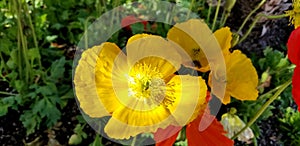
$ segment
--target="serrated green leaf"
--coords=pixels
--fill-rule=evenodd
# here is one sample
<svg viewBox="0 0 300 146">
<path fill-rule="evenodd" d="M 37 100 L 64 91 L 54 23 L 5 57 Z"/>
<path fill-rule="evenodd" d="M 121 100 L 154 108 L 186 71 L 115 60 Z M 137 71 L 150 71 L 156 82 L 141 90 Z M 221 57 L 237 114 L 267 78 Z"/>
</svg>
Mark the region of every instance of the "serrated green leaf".
<svg viewBox="0 0 300 146">
<path fill-rule="evenodd" d="M 50 86 L 43 86 L 39 87 L 36 91 L 36 92 L 41 94 L 45 97 L 46 97 L 53 94 L 53 90 L 50 90 L 52 89 L 48 87 Z"/>
<path fill-rule="evenodd" d="M 33 114 L 32 111 L 28 110 L 26 111 L 20 116 L 20 120 L 21 120 L 23 125 L 26 129 L 26 134 L 28 135 L 35 132 L 35 129 L 39 129 L 39 125 L 40 125 L 42 119 L 36 114 Z"/>
<path fill-rule="evenodd" d="M 53 62 L 51 66 L 50 75 L 50 79 L 56 83 L 58 82 L 58 79 L 63 78 L 65 69 L 64 66 L 66 62 L 65 57 L 62 57 L 62 58 Z"/>
<path fill-rule="evenodd" d="M 56 105 L 52 103 L 48 100 L 46 100 L 46 104 L 44 108 L 46 110 L 42 111 L 46 113 L 44 113 L 47 117 L 46 123 L 47 127 L 51 127 L 51 126 L 55 125 L 60 118 L 61 117 L 61 113 L 60 110 L 57 109 Z"/>
</svg>

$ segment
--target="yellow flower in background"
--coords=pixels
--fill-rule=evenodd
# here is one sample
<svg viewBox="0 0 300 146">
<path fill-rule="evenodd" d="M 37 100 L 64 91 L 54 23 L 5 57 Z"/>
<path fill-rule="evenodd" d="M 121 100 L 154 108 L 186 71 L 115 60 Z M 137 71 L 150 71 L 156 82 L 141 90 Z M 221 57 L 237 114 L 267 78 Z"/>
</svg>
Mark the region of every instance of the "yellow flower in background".
<svg viewBox="0 0 300 146">
<path fill-rule="evenodd" d="M 256 88 L 258 84 L 258 78 L 256 70 L 249 59 L 243 54 L 240 51 L 236 50 L 232 53 L 228 50 L 231 48 L 232 34 L 229 27 L 223 27 L 211 34 L 206 24 L 198 20 L 192 19 L 188 21 L 183 23 L 177 24 L 172 28 L 168 32 L 167 38 L 175 42 L 181 46 L 193 60 L 193 62 L 186 62 L 183 60 L 184 65 L 189 67 L 194 62 L 196 66 L 193 68 L 202 72 L 206 72 L 210 70 L 209 64 L 205 54 L 201 48 L 221 47 L 222 53 L 225 60 L 226 68 L 226 89 L 224 97 L 217 96 L 224 104 L 228 104 L 230 101 L 230 97 L 232 96 L 240 100 L 255 100 L 258 96 L 258 92 Z M 201 40 L 207 41 L 200 44 L 207 44 L 200 47 L 189 35 L 178 28 L 186 28 L 189 30 L 197 32 Z M 211 71 L 209 79 L 211 79 L 213 73 Z M 216 40 L 214 45 L 210 43 L 214 43 L 213 38 L 217 39 Z M 209 36 L 213 35 L 213 37 Z"/>
<path fill-rule="evenodd" d="M 292 10 L 286 11 L 286 14 L 290 16 L 290 20 L 293 25 L 294 25 L 295 29 L 300 26 L 300 0 L 293 0 L 293 5 L 292 3 L 293 8 Z"/>
<path fill-rule="evenodd" d="M 242 129 L 245 127 L 245 123 L 236 115 L 235 116 L 236 110 L 235 108 L 231 108 L 229 112 L 222 115 L 221 120 L 221 124 L 222 124 L 224 128 L 227 132 L 226 136 L 229 138 L 231 138 Z M 245 142 L 249 142 L 254 136 L 252 129 L 248 127 L 242 133 L 238 135 L 238 140 L 241 141 Z"/>
<path fill-rule="evenodd" d="M 193 62 L 189 62 L 185 60 L 183 60 L 183 64 L 188 67 L 194 66 L 192 65 L 195 64 L 195 67 L 191 67 L 197 70 L 202 72 L 206 72 L 210 70 L 209 63 L 204 52 L 203 51 L 204 48 L 208 49 L 212 47 L 216 48 L 220 48 L 218 42 L 223 45 L 223 44 L 228 46 L 222 48 L 223 55 L 225 56 L 229 54 L 230 44 L 232 37 L 231 38 L 231 33 L 228 27 L 222 28 L 219 30 L 217 30 L 213 35 L 210 30 L 206 24 L 200 20 L 194 19 L 192 19 L 186 22 L 177 24 L 168 31 L 167 38 L 173 41 L 182 47 L 187 53 L 191 58 Z M 202 42 L 198 43 L 194 40 L 192 39 L 190 35 L 178 28 L 187 28 L 188 30 L 195 31 L 195 33 L 199 34 L 199 38 Z M 201 44 L 204 46 L 199 46 L 199 44 Z M 229 45 L 226 44 L 229 43 Z"/>
<path fill-rule="evenodd" d="M 257 88 L 258 84 L 258 76 L 255 68 L 252 64 L 251 60 L 239 50 L 235 50 L 227 56 L 225 60 L 226 64 L 226 87 L 225 96 L 223 97 L 219 97 L 222 101 L 223 104 L 227 104 L 231 102 L 230 101 L 231 96 L 239 100 L 256 100 L 258 96 L 258 92 Z M 210 73 L 209 79 L 210 81 L 213 74 L 214 73 Z"/>
<path fill-rule="evenodd" d="M 75 91 L 81 107 L 83 111 L 91 117 L 99 118 L 106 116 L 111 116 L 104 130 L 109 137 L 117 139 L 127 139 L 138 134 L 146 132 L 154 132 L 159 128 L 165 128 L 170 125 L 183 126 L 195 119 L 205 102 L 207 88 L 204 80 L 200 77 L 185 75 L 173 75 L 180 67 L 181 57 L 174 49 L 173 44 L 158 36 L 143 34 L 133 36 L 129 39 L 126 48 L 127 55 L 126 56 L 116 44 L 107 42 L 84 51 L 76 69 L 74 79 Z"/>
</svg>

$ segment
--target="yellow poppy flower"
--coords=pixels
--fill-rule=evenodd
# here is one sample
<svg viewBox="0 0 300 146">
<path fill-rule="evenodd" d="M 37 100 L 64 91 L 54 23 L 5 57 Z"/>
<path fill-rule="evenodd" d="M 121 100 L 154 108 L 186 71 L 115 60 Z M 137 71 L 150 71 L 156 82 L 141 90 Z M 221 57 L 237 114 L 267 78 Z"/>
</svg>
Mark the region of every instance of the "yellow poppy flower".
<svg viewBox="0 0 300 146">
<path fill-rule="evenodd" d="M 232 39 L 231 33 L 229 28 L 227 27 L 222 28 L 218 30 L 213 34 L 212 33 L 206 24 L 200 20 L 194 19 L 192 19 L 186 22 L 175 24 L 169 31 L 167 35 L 168 39 L 173 41 L 182 47 L 187 53 L 191 58 L 193 62 L 188 62 L 187 60 L 183 60 L 184 65 L 188 67 L 190 67 L 202 72 L 206 72 L 210 70 L 209 63 L 206 57 L 206 55 L 203 49 L 204 48 L 208 49 L 206 50 L 211 50 L 211 48 L 220 48 L 219 43 L 222 47 L 223 45 L 222 50 L 224 56 L 229 55 L 230 43 Z M 201 42 L 197 42 L 188 34 L 192 34 L 191 33 L 187 31 L 190 31 L 194 33 L 199 35 L 199 40 L 197 40 Z M 180 29 L 181 28 L 185 28 L 185 32 Z M 197 45 L 199 44 L 203 45 L 201 46 Z M 195 63 L 195 67 L 191 67 L 194 65 Z"/>
<path fill-rule="evenodd" d="M 299 26 L 300 26 L 300 0 L 293 0 L 293 4 L 292 5 L 293 9 L 288 11 L 286 11 L 286 14 L 290 16 L 290 20 L 293 25 L 294 25 L 295 29 Z"/>
<path fill-rule="evenodd" d="M 154 132 L 159 128 L 165 128 L 170 125 L 183 126 L 195 119 L 198 115 L 193 113 L 199 113 L 205 101 L 207 88 L 204 80 L 200 77 L 185 75 L 173 75 L 180 67 L 181 57 L 175 50 L 173 44 L 159 36 L 140 34 L 129 38 L 126 48 L 127 55 L 126 56 L 116 44 L 106 42 L 100 45 L 84 51 L 76 69 L 74 79 L 75 91 L 82 110 L 91 117 L 96 117 L 111 116 L 104 130 L 109 137 L 117 139 L 127 139 L 138 134 L 146 132 Z"/>
<path fill-rule="evenodd" d="M 258 90 L 256 89 L 258 84 L 258 76 L 256 70 L 252 64 L 250 59 L 240 51 L 239 50 L 235 50 L 227 56 L 225 60 L 226 64 L 226 87 L 225 96 L 223 97 L 219 97 L 222 101 L 225 105 L 226 104 L 230 103 L 230 98 L 231 96 L 237 99 L 242 100 L 256 100 L 258 96 Z M 210 81 L 214 73 L 210 73 L 209 79 Z"/>
</svg>

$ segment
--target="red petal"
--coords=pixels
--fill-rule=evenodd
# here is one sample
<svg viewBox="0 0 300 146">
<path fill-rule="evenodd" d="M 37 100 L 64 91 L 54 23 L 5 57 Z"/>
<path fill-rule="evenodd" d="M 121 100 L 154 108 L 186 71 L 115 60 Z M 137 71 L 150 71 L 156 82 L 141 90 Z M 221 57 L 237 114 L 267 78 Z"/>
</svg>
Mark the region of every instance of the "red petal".
<svg viewBox="0 0 300 146">
<path fill-rule="evenodd" d="M 296 66 L 296 68 L 295 68 L 292 80 L 292 93 L 294 100 L 298 106 L 298 111 L 300 111 L 300 66 Z"/>
<path fill-rule="evenodd" d="M 163 129 L 159 128 L 156 132 L 155 134 L 154 132 L 154 139 L 157 143 L 156 142 L 156 146 L 172 146 L 176 140 L 177 137 L 181 129 L 181 127 L 178 127 L 170 125 L 171 126 L 169 126 L 165 129 Z"/>
<path fill-rule="evenodd" d="M 131 15 L 124 17 L 121 21 L 121 27 L 125 27 L 127 30 L 131 30 L 131 29 L 130 25 L 135 23 L 140 22 L 144 25 L 144 30 L 147 30 L 147 23 L 149 22 L 142 20 L 141 20 L 138 18 L 132 15 Z"/>
<path fill-rule="evenodd" d="M 131 30 L 130 25 L 131 24 L 135 23 L 139 21 L 135 16 L 131 15 L 124 17 L 121 21 L 121 26 L 127 28 L 125 29 Z"/>
<path fill-rule="evenodd" d="M 222 125 L 217 121 L 215 117 L 211 117 L 213 116 L 208 114 L 203 114 L 204 116 L 201 115 L 187 126 L 186 130 L 186 134 L 188 141 L 188 145 L 191 146 L 200 146 L 198 145 L 205 146 L 210 146 L 214 145 L 223 146 L 233 146 L 234 142 L 225 136 L 226 132 L 224 130 Z M 211 119 L 209 118 L 214 118 L 214 119 L 211 124 L 203 131 L 199 131 L 199 125 L 201 118 L 205 118 Z"/>
<path fill-rule="evenodd" d="M 289 59 L 293 64 L 300 65 L 300 27 L 296 28 L 298 29 L 293 30 L 290 36 L 289 37 L 287 45 L 288 51 L 288 57 Z"/>
</svg>

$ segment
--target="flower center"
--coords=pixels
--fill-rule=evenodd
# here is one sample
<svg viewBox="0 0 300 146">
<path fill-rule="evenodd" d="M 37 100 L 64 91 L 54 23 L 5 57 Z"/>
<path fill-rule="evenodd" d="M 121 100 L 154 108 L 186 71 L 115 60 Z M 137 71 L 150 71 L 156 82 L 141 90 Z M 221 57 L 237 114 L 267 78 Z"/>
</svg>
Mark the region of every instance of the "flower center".
<svg viewBox="0 0 300 146">
<path fill-rule="evenodd" d="M 158 67 L 153 67 L 144 63 L 139 63 L 135 65 L 134 65 L 132 69 L 130 71 L 128 80 L 129 90 L 129 95 L 134 97 L 140 100 L 142 100 L 149 105 L 159 105 L 163 100 L 165 96 L 166 88 L 165 82 L 162 75 L 157 68 Z"/>
</svg>

